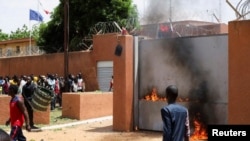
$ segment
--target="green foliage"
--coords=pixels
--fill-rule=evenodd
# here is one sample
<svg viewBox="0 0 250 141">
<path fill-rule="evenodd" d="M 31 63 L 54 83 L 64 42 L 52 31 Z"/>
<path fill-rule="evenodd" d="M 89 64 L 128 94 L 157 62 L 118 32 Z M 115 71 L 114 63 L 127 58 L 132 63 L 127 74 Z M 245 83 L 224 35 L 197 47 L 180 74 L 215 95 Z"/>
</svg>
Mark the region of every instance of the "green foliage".
<svg viewBox="0 0 250 141">
<path fill-rule="evenodd" d="M 3 41 L 8 40 L 9 36 L 8 34 L 2 32 L 1 28 L 0 30 L 0 41 Z"/>
<path fill-rule="evenodd" d="M 27 26 L 26 25 L 22 25 L 24 26 L 20 29 L 19 27 L 14 33 L 12 30 L 10 36 L 9 34 L 9 39 L 15 39 L 26 38 L 30 37 L 30 33 Z"/>
<path fill-rule="evenodd" d="M 69 0 L 69 47 L 68 51 L 77 51 L 84 50 L 86 46 L 88 46 L 93 42 L 89 41 L 87 43 L 83 43 L 83 39 L 91 37 L 96 33 L 91 32 L 91 28 L 92 28 L 98 23 L 113 22 L 115 21 L 121 27 L 126 27 L 127 30 L 132 30 L 139 25 L 137 7 L 132 4 L 132 0 L 73 0 Z M 36 40 L 39 48 L 47 53 L 64 52 L 64 14 L 65 9 L 64 4 L 65 0 L 60 0 L 60 4 L 55 8 L 53 13 L 51 17 L 52 20 L 47 23 L 42 23 L 38 25 L 32 26 L 31 32 L 25 24 L 24 26 L 9 34 L 3 33 L 0 28 L 0 41 L 15 39 L 25 38 L 29 38 L 30 36 Z"/>
<path fill-rule="evenodd" d="M 132 28 L 139 24 L 138 23 L 137 11 L 136 7 L 132 5 L 132 0 L 69 0 L 69 51 L 77 51 L 82 50 L 82 46 L 80 44 L 85 37 L 89 36 L 90 28 L 99 22 L 108 22 L 113 21 L 117 22 L 119 26 L 127 27 Z M 52 20 L 46 25 L 40 28 L 39 33 L 40 37 L 37 41 L 37 43 L 46 53 L 63 52 L 64 50 L 64 4 L 65 0 L 60 0 L 60 4 L 58 6 L 54 11 L 53 15 L 51 16 Z M 127 24 L 128 19 L 135 19 L 129 24 Z"/>
<path fill-rule="evenodd" d="M 39 48 L 46 51 L 46 53 L 50 53 L 61 52 L 63 51 L 63 29 L 62 24 L 60 24 L 56 26 L 52 24 L 51 25 L 50 22 L 48 24 L 44 24 L 40 26 L 39 35 L 41 35 L 39 39 L 38 38 L 37 43 L 39 47 Z"/>
<path fill-rule="evenodd" d="M 39 31 L 37 26 L 33 26 L 31 30 L 31 32 L 28 28 L 27 25 L 23 25 L 23 27 L 21 28 L 19 28 L 15 31 L 11 31 L 11 33 L 10 34 L 2 33 L 0 29 L 0 41 L 10 40 L 17 39 L 25 38 L 29 38 L 30 36 L 35 39 L 35 40 L 39 38 L 39 34 L 38 34 L 39 32 L 37 31 Z"/>
</svg>

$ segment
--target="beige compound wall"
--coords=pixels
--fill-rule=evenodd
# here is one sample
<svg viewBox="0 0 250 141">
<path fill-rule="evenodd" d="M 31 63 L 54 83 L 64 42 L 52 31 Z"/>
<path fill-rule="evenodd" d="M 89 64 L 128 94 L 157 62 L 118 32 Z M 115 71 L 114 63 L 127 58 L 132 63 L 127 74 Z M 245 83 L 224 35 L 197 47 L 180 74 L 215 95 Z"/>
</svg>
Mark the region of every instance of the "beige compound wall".
<svg viewBox="0 0 250 141">
<path fill-rule="evenodd" d="M 5 58 L 0 59 L 0 66 L 1 70 L 0 72 L 0 76 L 4 76 L 8 75 L 12 77 L 14 75 L 28 75 L 33 74 L 37 76 L 40 75 L 45 75 L 48 73 L 54 74 L 58 74 L 60 76 L 64 76 L 64 53 L 56 53 L 54 54 L 50 54 L 34 56 L 19 57 Z M 98 89 L 96 78 L 96 67 L 95 62 L 90 52 L 71 52 L 73 53 L 69 53 L 69 73 L 76 75 L 78 72 L 82 72 L 83 75 L 86 81 L 86 86 L 87 90 L 94 90 Z"/>
<path fill-rule="evenodd" d="M 118 42 L 117 38 L 119 34 L 106 34 L 102 35 L 94 36 L 94 42 L 93 51 L 89 51 L 71 52 L 69 53 L 68 62 L 68 70 L 69 74 L 76 74 L 81 71 L 86 82 L 86 91 L 91 91 L 98 90 L 97 75 L 97 61 L 112 61 L 114 58 L 114 54 L 115 48 Z M 56 74 L 60 76 L 64 76 L 64 53 L 52 53 L 54 54 L 49 54 L 33 56 L 18 57 L 6 58 L 0 58 L 0 76 L 5 76 L 7 75 L 12 77 L 14 75 L 28 75 L 33 74 L 37 76 L 40 75 L 46 75 L 47 73 Z M 97 42 L 100 40 L 102 40 L 101 44 Z"/>
<path fill-rule="evenodd" d="M 98 35 L 94 36 L 93 41 L 93 51 L 89 52 L 73 52 L 69 53 L 69 73 L 76 74 L 81 71 L 86 82 L 86 91 L 94 91 L 98 89 L 97 76 L 97 61 L 113 61 L 114 83 L 113 97 L 109 99 L 112 99 L 109 104 L 113 106 L 111 114 L 113 113 L 113 129 L 119 131 L 129 131 L 133 130 L 133 63 L 133 36 L 127 35 L 124 36 L 119 34 L 106 34 L 102 35 Z M 0 69 L 1 67 L 0 76 L 10 75 L 9 76 L 26 74 L 27 75 L 31 74 L 38 75 L 43 74 L 52 73 L 64 76 L 64 53 L 56 53 L 54 54 L 49 54 L 37 56 L 32 56 L 9 58 L 4 58 L 0 59 Z M 122 46 L 122 52 L 120 56 L 115 55 L 115 51 L 118 44 Z M 66 112 L 65 115 L 70 114 Z"/>
</svg>

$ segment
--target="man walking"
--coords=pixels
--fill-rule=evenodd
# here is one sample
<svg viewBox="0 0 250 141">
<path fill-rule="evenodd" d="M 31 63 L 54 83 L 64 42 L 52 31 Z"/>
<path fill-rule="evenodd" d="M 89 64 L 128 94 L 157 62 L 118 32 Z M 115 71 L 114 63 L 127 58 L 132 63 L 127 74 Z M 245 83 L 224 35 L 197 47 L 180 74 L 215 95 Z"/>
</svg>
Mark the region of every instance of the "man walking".
<svg viewBox="0 0 250 141">
<path fill-rule="evenodd" d="M 166 96 L 168 103 L 168 105 L 162 108 L 161 111 L 161 115 L 163 123 L 163 141 L 189 141 L 190 132 L 189 119 L 188 109 L 185 107 L 176 103 L 176 100 L 178 96 L 178 89 L 176 86 L 172 85 L 171 85 L 166 88 Z"/>
<path fill-rule="evenodd" d="M 33 82 L 30 76 L 27 76 L 26 80 L 26 84 L 24 85 L 22 90 L 22 94 L 24 98 L 24 102 L 26 109 L 27 109 L 30 123 L 31 129 L 38 129 L 38 127 L 34 126 L 33 117 L 33 110 L 31 105 L 32 97 L 36 88 L 36 86 Z"/>
<path fill-rule="evenodd" d="M 29 131 L 30 131 L 29 119 L 26 108 L 25 107 L 24 103 L 22 99 L 18 93 L 18 86 L 16 85 L 10 85 L 9 90 L 9 95 L 11 96 L 10 105 L 9 103 L 10 109 L 10 118 L 6 121 L 6 125 L 12 124 L 11 125 L 11 127 L 10 136 L 13 141 L 19 140 L 17 141 L 26 141 L 26 137 L 23 135 L 22 128 L 24 121 L 26 124 L 26 130 Z"/>
</svg>

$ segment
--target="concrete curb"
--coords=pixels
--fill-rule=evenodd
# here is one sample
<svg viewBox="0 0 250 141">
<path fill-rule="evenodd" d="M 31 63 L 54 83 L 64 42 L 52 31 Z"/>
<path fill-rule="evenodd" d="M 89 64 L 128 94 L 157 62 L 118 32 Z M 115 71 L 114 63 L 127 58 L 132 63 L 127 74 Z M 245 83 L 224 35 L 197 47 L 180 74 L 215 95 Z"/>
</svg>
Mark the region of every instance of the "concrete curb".
<svg viewBox="0 0 250 141">
<path fill-rule="evenodd" d="M 62 124 L 58 125 L 54 125 L 45 127 L 41 127 L 41 130 L 48 130 L 61 128 L 66 127 L 77 125 L 91 123 L 99 121 L 110 120 L 114 119 L 113 118 L 113 116 L 105 116 L 107 117 L 103 117 L 91 119 L 79 121 L 70 123 Z"/>
</svg>

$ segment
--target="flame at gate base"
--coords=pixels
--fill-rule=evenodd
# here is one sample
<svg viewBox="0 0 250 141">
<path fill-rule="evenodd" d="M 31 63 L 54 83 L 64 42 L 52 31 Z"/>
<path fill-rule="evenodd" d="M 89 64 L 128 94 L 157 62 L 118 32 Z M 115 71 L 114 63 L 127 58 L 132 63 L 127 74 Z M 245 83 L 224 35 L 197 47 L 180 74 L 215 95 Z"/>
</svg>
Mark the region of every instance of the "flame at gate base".
<svg viewBox="0 0 250 141">
<path fill-rule="evenodd" d="M 207 140 L 208 138 L 208 136 L 205 124 L 201 121 L 200 117 L 200 113 L 197 113 L 196 117 L 194 119 L 194 123 L 193 121 L 194 127 L 194 131 L 190 138 L 193 140 Z"/>
<path fill-rule="evenodd" d="M 205 125 L 202 121 L 200 113 L 197 113 L 194 119 L 193 123 L 194 127 L 194 131 L 190 137 L 191 140 L 206 140 L 208 139 L 208 135 L 206 126 Z M 157 91 L 157 89 L 155 88 L 153 88 L 150 94 L 146 95 L 143 99 L 145 99 L 147 101 L 154 101 L 152 102 L 159 101 L 166 101 L 167 99 L 166 97 L 162 97 L 158 96 Z M 198 102 L 198 100 L 193 101 L 188 98 L 180 98 L 180 97 L 176 100 L 179 102 L 188 102 L 192 101 L 194 102 Z"/>
</svg>

